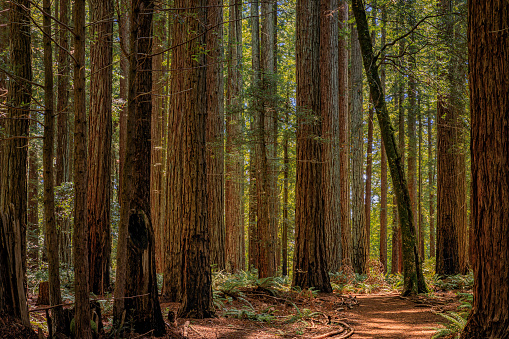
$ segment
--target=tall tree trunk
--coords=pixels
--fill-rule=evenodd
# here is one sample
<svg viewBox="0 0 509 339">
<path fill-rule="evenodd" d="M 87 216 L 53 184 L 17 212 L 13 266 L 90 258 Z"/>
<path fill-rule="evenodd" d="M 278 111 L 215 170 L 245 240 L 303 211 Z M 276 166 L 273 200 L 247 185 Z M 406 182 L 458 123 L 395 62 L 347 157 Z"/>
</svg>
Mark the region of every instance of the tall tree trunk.
<svg viewBox="0 0 509 339">
<path fill-rule="evenodd" d="M 9 8 L 9 42 L 11 67 L 15 78 L 11 78 L 8 85 L 7 101 L 9 105 L 7 112 L 7 120 L 3 124 L 8 139 L 3 141 L 1 158 L 2 168 L 0 190 L 0 312 L 4 312 L 22 320 L 25 325 L 30 326 L 24 288 L 24 284 L 26 268 L 26 236 L 27 214 L 27 171 L 28 153 L 29 113 L 31 97 L 31 88 L 32 72 L 31 61 L 30 2 L 26 0 L 11 2 Z"/>
<path fill-rule="evenodd" d="M 89 289 L 88 235 L 87 212 L 87 155 L 86 146 L 87 142 L 86 119 L 85 45 L 86 41 L 85 24 L 86 11 L 85 6 L 85 0 L 75 0 L 73 10 L 74 32 L 74 54 L 75 60 L 74 69 L 74 172 L 75 183 L 74 218 L 73 246 L 74 252 L 75 284 L 75 322 L 76 336 L 85 339 L 92 338 L 90 323 Z"/>
<path fill-rule="evenodd" d="M 418 119 L 418 123 L 419 127 L 418 132 L 418 138 L 419 142 L 418 151 L 418 200 L 417 198 L 418 206 L 418 221 L 419 243 L 419 251 L 420 257 L 424 260 L 425 256 L 424 245 L 424 227 L 423 223 L 422 202 L 422 168 L 421 170 L 422 159 L 422 112 L 419 112 Z M 418 106 L 420 110 L 420 104 Z M 420 102 L 420 97 L 418 101 Z"/>
<path fill-rule="evenodd" d="M 51 27 L 51 0 L 43 0 L 43 7 L 44 12 L 43 19 L 43 28 L 44 34 L 43 38 L 44 52 L 44 103 L 45 107 L 44 116 L 43 164 L 44 200 L 44 216 L 45 224 L 46 242 L 48 249 L 48 272 L 50 305 L 53 306 L 62 304 L 60 285 L 60 274 L 59 249 L 57 229 L 55 214 L 54 189 L 54 170 L 53 166 L 54 150 L 54 137 L 55 133 L 54 128 L 55 123 L 54 108 L 53 73 L 53 63 L 51 39 L 52 32 Z M 65 322 L 63 318 L 63 308 L 60 306 L 52 309 L 52 319 L 53 333 L 66 333 Z"/>
<path fill-rule="evenodd" d="M 367 254 L 368 260 L 370 255 L 371 235 L 370 231 L 371 225 L 371 219 L 372 181 L 373 148 L 373 127 L 374 109 L 370 106 L 369 111 L 367 125 L 368 123 L 368 133 L 367 144 L 366 175 L 364 202 L 364 219 L 366 231 L 367 245 Z"/>
<path fill-rule="evenodd" d="M 32 70 L 31 59 L 30 5 L 29 1 L 22 0 L 11 3 L 9 9 L 9 56 L 13 75 L 8 84 L 7 102 L 8 102 L 7 114 L 4 125 L 5 139 L 2 143 L 2 165 L 3 169 L 0 187 L 0 206 L 5 213 L 9 213 L 11 203 L 14 208 L 14 214 L 10 216 L 19 223 L 20 231 L 21 258 L 23 277 L 26 272 L 26 237 L 27 215 L 27 196 L 28 144 L 31 91 Z"/>
<path fill-rule="evenodd" d="M 117 257 L 117 274 L 115 290 L 114 319 L 114 327 L 121 329 L 123 320 L 127 319 L 135 332 L 144 333 L 151 332 L 158 337 L 165 333 L 165 327 L 158 299 L 155 259 L 155 251 L 154 236 L 150 213 L 150 145 L 152 102 L 152 20 L 154 5 L 153 0 L 136 0 L 131 3 L 130 32 L 129 38 L 130 46 L 128 88 L 128 102 L 127 139 L 130 143 L 126 150 L 122 176 L 122 191 L 118 247 L 124 246 L 125 257 Z"/>
<path fill-rule="evenodd" d="M 364 142 L 362 96 L 362 58 L 357 29 L 352 24 L 351 45 L 351 103 L 350 112 L 351 116 L 352 164 L 352 251 L 352 258 L 353 268 L 356 273 L 363 274 L 367 273 L 368 247 L 368 241 L 365 223 L 364 198 L 363 175 L 363 146 Z"/>
<path fill-rule="evenodd" d="M 228 69 L 227 102 L 228 112 L 226 116 L 226 150 L 227 154 L 225 192 L 226 199 L 225 210 L 226 232 L 226 268 L 231 272 L 236 272 L 243 269 L 242 264 L 244 254 L 242 250 L 243 228 L 242 189 L 243 175 L 242 132 L 243 125 L 242 112 L 242 77 L 241 73 L 242 61 L 242 37 L 241 4 L 236 0 L 229 0 L 229 7 L 230 18 L 228 39 Z"/>
<path fill-rule="evenodd" d="M 391 273 L 393 274 L 402 272 L 402 239 L 401 226 L 398 214 L 397 200 L 396 193 L 393 188 L 393 206 L 396 206 L 393 210 L 393 224 L 392 247 L 392 264 Z M 396 95 L 396 106 L 398 110 L 398 146 L 401 156 L 401 165 L 404 171 L 405 147 L 405 131 L 404 116 L 403 95 L 404 85 L 401 76 L 398 75 L 396 87 L 397 92 Z M 400 52 L 404 50 L 403 42 L 400 41 L 399 48 Z"/>
<path fill-rule="evenodd" d="M 166 70 L 164 66 L 164 55 L 163 51 L 166 38 L 166 13 L 158 10 L 154 11 L 154 22 L 153 26 L 154 32 L 152 50 L 153 55 L 152 62 L 152 68 L 154 71 L 152 75 L 152 92 L 151 137 L 151 167 L 150 174 L 151 216 L 155 239 L 155 250 L 156 268 L 158 272 L 162 272 L 164 263 L 164 228 L 163 228 L 165 216 L 163 212 L 164 196 L 165 191 L 163 187 L 164 175 L 164 146 L 165 100 L 165 84 Z"/>
<path fill-rule="evenodd" d="M 288 216 L 289 208 L 289 166 L 289 157 L 288 153 L 289 141 L 288 129 L 289 123 L 289 111 L 290 107 L 289 98 L 289 93 L 288 93 L 285 116 L 285 130 L 283 133 L 284 142 L 283 140 L 283 209 L 282 232 L 281 239 L 282 247 L 282 276 L 288 276 L 288 236 L 289 214 Z"/>
<path fill-rule="evenodd" d="M 207 134 L 206 138 L 207 146 L 207 181 L 208 203 L 208 214 L 211 250 L 211 264 L 219 270 L 225 269 L 225 240 L 226 236 L 224 211 L 225 213 L 224 170 L 224 87 L 223 72 L 223 48 L 222 44 L 223 38 L 223 13 L 222 0 L 209 0 L 208 24 L 211 29 L 207 34 L 207 85 Z M 241 196 L 238 203 L 242 203 Z M 241 236 L 244 230 L 240 230 Z M 241 22 L 235 23 L 240 26 Z"/>
<path fill-rule="evenodd" d="M 340 182 L 339 135 L 340 131 L 339 118 L 339 85 L 338 52 L 339 45 L 338 18 L 336 11 L 338 4 L 338 0 L 322 0 L 320 4 L 320 94 L 323 148 L 322 158 L 323 164 L 322 180 L 324 199 L 324 222 L 326 242 L 326 258 L 328 271 L 339 272 L 342 263 L 340 211 Z"/>
<path fill-rule="evenodd" d="M 274 1 L 268 0 L 261 3 L 261 14 L 262 22 L 260 35 L 261 39 L 261 73 L 260 93 L 262 100 L 258 111 L 257 132 L 258 139 L 257 174 L 257 218 L 259 249 L 258 269 L 259 277 L 268 277 L 276 275 L 276 237 L 275 182 L 274 173 L 275 169 L 274 158 L 274 139 L 275 109 L 274 94 L 275 90 L 274 65 Z"/>
<path fill-rule="evenodd" d="M 509 190 L 509 174 L 507 170 L 509 142 L 509 131 L 506 126 L 509 116 L 509 79 L 506 74 L 509 67 L 509 37 L 507 24 L 509 20 L 509 1 L 505 0 L 490 1 L 469 1 L 468 29 L 470 105 L 472 132 L 471 152 L 472 176 L 472 245 L 474 280 L 474 303 L 469 319 L 461 336 L 462 339 L 479 338 L 509 338 L 509 332 L 509 286 L 508 271 L 509 261 L 509 200 L 506 195 Z"/>
<path fill-rule="evenodd" d="M 454 54 L 453 46 L 455 39 L 454 30 L 455 23 L 452 14 L 453 0 L 441 0 L 441 12 L 445 15 L 442 19 L 441 25 L 445 53 L 450 56 L 445 69 L 440 70 L 447 80 L 448 93 L 439 93 L 437 104 L 438 123 L 437 128 L 437 236 L 436 269 L 437 274 L 443 276 L 466 273 L 467 244 L 466 239 L 466 192 L 465 159 L 463 148 L 461 114 L 464 109 L 458 97 L 461 93 L 461 86 L 463 76 L 460 72 L 461 68 L 457 65 L 460 61 Z"/>
<path fill-rule="evenodd" d="M 436 256 L 435 236 L 434 213 L 434 165 L 432 137 L 432 115 L 431 110 L 428 109 L 427 124 L 428 148 L 428 176 L 429 198 L 429 212 L 430 246 L 430 253 L 429 257 L 432 258 Z"/>
<path fill-rule="evenodd" d="M 408 189 L 401 164 L 401 159 L 397 148 L 393 130 L 383 94 L 377 66 L 373 51 L 371 40 L 369 34 L 369 29 L 363 4 L 361 0 L 353 0 L 352 6 L 356 21 L 359 34 L 359 40 L 361 47 L 364 66 L 367 76 L 371 94 L 374 104 L 388 158 L 389 165 L 394 188 L 398 201 L 399 217 L 401 221 L 403 240 L 403 259 L 404 265 L 403 269 L 404 277 L 403 295 L 418 293 L 426 293 L 427 289 L 422 271 L 422 264 L 419 257 L 416 240 L 415 231 Z"/>
<path fill-rule="evenodd" d="M 381 182 L 380 211 L 380 239 L 379 256 L 385 273 L 388 273 L 387 260 L 387 193 L 388 189 L 387 174 L 387 156 L 383 140 L 381 140 L 381 153 L 380 174 Z M 381 46 L 385 46 L 386 40 L 386 32 L 387 10 L 384 4 L 381 9 L 382 22 L 381 35 Z M 381 66 L 380 74 L 383 94 L 385 95 L 386 91 L 386 85 L 385 80 L 386 78 L 385 67 Z M 381 55 L 381 59 L 385 60 L 385 54 L 384 51 Z"/>
<path fill-rule="evenodd" d="M 309 0 L 297 0 L 297 12 L 296 33 L 299 38 L 296 42 L 296 64 L 298 124 L 297 129 L 297 167 L 296 190 L 296 235 L 295 244 L 293 285 L 303 288 L 314 287 L 322 292 L 332 292 L 327 269 L 325 242 L 324 203 L 322 180 L 322 143 L 316 138 L 322 135 L 322 124 L 318 118 L 320 110 L 320 21 L 320 5 L 317 1 Z"/>
<path fill-rule="evenodd" d="M 27 239 L 29 248 L 28 251 L 28 255 L 33 266 L 37 267 L 39 258 L 39 230 L 38 213 L 39 209 L 38 196 L 39 183 L 38 168 L 39 161 L 38 160 L 38 147 L 34 139 L 29 145 L 29 162 L 28 185 L 28 211 Z M 34 131 L 33 124 L 32 123 L 30 129 L 32 134 Z M 30 118 L 35 119 L 36 115 L 32 113 Z"/>
<path fill-rule="evenodd" d="M 182 40 L 188 42 L 174 50 L 172 68 L 187 73 L 174 77 L 172 87 L 175 92 L 176 102 L 182 105 L 175 105 L 175 114 L 180 121 L 184 132 L 182 141 L 177 146 L 177 150 L 181 155 L 183 161 L 180 165 L 182 168 L 183 204 L 176 207 L 181 209 L 182 237 L 182 273 L 181 277 L 182 301 L 178 313 L 178 317 L 205 318 L 213 316 L 211 277 L 209 249 L 209 235 L 207 215 L 207 196 L 205 136 L 207 106 L 206 85 L 206 59 L 204 54 L 196 55 L 196 51 L 201 51 L 206 45 L 205 34 L 207 14 L 206 0 L 176 0 L 175 7 L 183 9 L 176 12 L 184 19 L 174 29 L 174 43 L 178 44 Z"/>
<path fill-rule="evenodd" d="M 113 45 L 113 27 L 114 9 L 112 0 L 89 0 L 91 20 L 94 24 L 91 26 L 90 37 L 91 41 L 90 50 L 91 67 L 89 120 L 88 155 L 87 219 L 89 230 L 89 282 L 91 292 L 97 295 L 102 295 L 109 289 L 110 281 L 111 242 L 110 227 L 111 181 L 112 106 L 112 77 Z"/>
<path fill-rule="evenodd" d="M 251 43 L 252 69 L 253 73 L 252 78 L 252 87 L 253 97 L 251 101 L 251 112 L 250 130 L 253 140 L 250 152 L 250 174 L 249 197 L 249 268 L 258 268 L 259 250 L 257 215 L 258 206 L 257 205 L 257 185 L 256 181 L 259 176 L 257 173 L 258 161 L 258 140 L 257 133 L 258 117 L 260 106 L 259 98 L 260 82 L 260 48 L 259 25 L 259 7 L 258 0 L 254 0 L 251 4 Z"/>
<path fill-rule="evenodd" d="M 342 252 L 342 264 L 351 265 L 352 251 L 352 242 L 350 208 L 349 152 L 350 138 L 349 118 L 348 69 L 349 60 L 348 59 L 348 2 L 345 0 L 340 0 L 338 12 L 339 28 L 339 48 L 338 55 L 339 85 L 338 89 L 339 93 L 339 137 L 340 149 L 339 153 L 340 171 L 340 207 L 341 215 L 340 220 Z"/>
<path fill-rule="evenodd" d="M 69 99 L 70 77 L 70 59 L 68 54 L 69 46 L 69 33 L 67 29 L 59 26 L 58 35 L 58 61 L 57 84 L 57 110 L 56 153 L 55 176 L 55 186 L 60 186 L 64 183 L 70 181 L 70 143 L 71 139 L 69 133 L 69 122 L 70 106 Z M 59 203 L 56 207 L 57 226 L 57 230 L 59 237 L 60 260 L 68 266 L 70 266 L 72 261 L 71 248 L 71 226 L 70 219 L 63 215 L 63 209 Z M 70 0 L 59 0 L 59 21 L 65 25 L 69 25 L 69 14 Z"/>
</svg>

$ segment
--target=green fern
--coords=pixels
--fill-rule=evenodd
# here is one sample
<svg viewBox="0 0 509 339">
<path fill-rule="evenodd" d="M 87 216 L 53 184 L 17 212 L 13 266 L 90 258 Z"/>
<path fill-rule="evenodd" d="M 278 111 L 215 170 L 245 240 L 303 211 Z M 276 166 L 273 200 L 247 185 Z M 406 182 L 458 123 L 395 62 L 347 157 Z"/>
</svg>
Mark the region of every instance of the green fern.
<svg viewBox="0 0 509 339">
<path fill-rule="evenodd" d="M 453 338 L 459 338 L 461 333 L 463 330 L 467 322 L 467 318 L 462 315 L 455 312 L 448 312 L 448 314 L 439 314 L 443 317 L 449 321 L 445 326 L 447 328 L 442 328 L 436 329 L 437 331 L 432 337 L 432 339 L 445 337 L 446 336 L 453 336 Z"/>
</svg>

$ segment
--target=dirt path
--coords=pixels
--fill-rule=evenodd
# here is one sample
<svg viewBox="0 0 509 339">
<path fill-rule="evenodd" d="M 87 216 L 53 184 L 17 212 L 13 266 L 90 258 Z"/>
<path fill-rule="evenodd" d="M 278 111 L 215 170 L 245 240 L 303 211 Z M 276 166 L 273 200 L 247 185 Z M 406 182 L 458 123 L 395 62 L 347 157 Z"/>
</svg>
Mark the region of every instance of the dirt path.
<svg viewBox="0 0 509 339">
<path fill-rule="evenodd" d="M 197 320 L 180 319 L 174 329 L 188 338 L 226 338 L 230 339 L 287 338 L 313 338 L 331 334 L 326 339 L 343 338 L 349 331 L 339 333 L 342 328 L 340 323 L 344 323 L 353 328 L 354 333 L 349 338 L 361 339 L 374 338 L 378 339 L 425 338 L 430 339 L 439 323 L 444 323 L 444 318 L 432 312 L 432 304 L 435 310 L 440 310 L 441 305 L 452 305 L 457 301 L 452 298 L 441 298 L 432 300 L 426 297 L 421 297 L 410 299 L 402 298 L 396 293 L 356 295 L 359 305 L 354 305 L 352 309 L 341 303 L 342 298 L 338 294 L 321 295 L 315 299 L 298 301 L 295 303 L 302 312 L 308 312 L 309 316 L 294 322 L 287 321 L 288 317 L 295 313 L 295 307 L 284 303 L 278 303 L 272 298 L 258 296 L 258 298 L 246 297 L 258 312 L 269 307 L 274 307 L 274 318 L 269 322 L 220 317 L 211 319 Z M 231 305 L 240 310 L 241 304 Z M 171 308 L 177 308 L 175 303 Z M 335 336 L 331 332 L 338 332 Z"/>
<path fill-rule="evenodd" d="M 373 294 L 369 295 L 361 295 L 357 296 L 360 305 L 352 309 L 345 313 L 345 321 L 354 328 L 354 333 L 351 338 L 361 339 L 376 338 L 396 339 L 405 338 L 430 338 L 434 333 L 438 323 L 444 323 L 444 318 L 431 312 L 431 306 L 422 303 L 418 303 L 405 299 L 400 298 L 399 294 Z"/>
</svg>

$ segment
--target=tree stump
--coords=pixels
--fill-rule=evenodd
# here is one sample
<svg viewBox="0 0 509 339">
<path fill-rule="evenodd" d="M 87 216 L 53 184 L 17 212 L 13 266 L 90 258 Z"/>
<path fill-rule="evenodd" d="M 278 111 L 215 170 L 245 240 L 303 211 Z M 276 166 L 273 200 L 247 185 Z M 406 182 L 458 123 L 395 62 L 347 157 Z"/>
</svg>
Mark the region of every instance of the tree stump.
<svg viewBox="0 0 509 339">
<path fill-rule="evenodd" d="M 39 292 L 37 301 L 37 305 L 48 305 L 50 304 L 49 291 L 49 283 L 48 281 L 44 281 L 39 283 Z"/>
</svg>

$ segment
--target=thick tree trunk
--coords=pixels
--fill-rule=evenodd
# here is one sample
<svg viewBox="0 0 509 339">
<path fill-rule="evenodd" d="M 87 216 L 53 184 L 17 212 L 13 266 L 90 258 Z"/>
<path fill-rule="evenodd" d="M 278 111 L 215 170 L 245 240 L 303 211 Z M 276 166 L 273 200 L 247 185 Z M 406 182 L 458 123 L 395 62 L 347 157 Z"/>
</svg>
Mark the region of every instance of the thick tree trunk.
<svg viewBox="0 0 509 339">
<path fill-rule="evenodd" d="M 207 149 L 206 161 L 207 165 L 208 218 L 209 219 L 211 264 L 219 270 L 225 269 L 225 243 L 226 233 L 225 226 L 224 158 L 224 98 L 223 57 L 223 13 L 222 0 L 209 0 L 208 23 L 211 30 L 207 32 L 207 79 L 207 133 L 206 137 Z M 241 196 L 238 202 L 242 203 Z M 239 21 L 236 25 L 242 25 Z M 243 259 L 243 253 L 239 251 L 241 254 Z"/>
<path fill-rule="evenodd" d="M 363 274 L 367 273 L 368 249 L 368 241 L 365 222 L 364 199 L 363 170 L 363 146 L 364 142 L 363 121 L 362 94 L 362 58 L 357 29 L 352 24 L 351 46 L 351 105 L 350 109 L 351 119 L 351 136 L 352 144 L 351 148 L 352 156 L 352 248 L 352 260 L 353 268 L 356 273 Z"/>
<path fill-rule="evenodd" d="M 242 61 L 242 37 L 241 4 L 236 0 L 230 0 L 229 5 L 230 20 L 229 24 L 228 57 L 227 111 L 226 120 L 226 151 L 227 155 L 226 168 L 225 193 L 226 199 L 225 210 L 226 232 L 226 268 L 231 272 L 236 272 L 243 269 L 242 263 L 244 255 L 242 251 L 243 227 L 242 189 L 243 177 L 243 157 L 241 144 L 243 123 L 242 112 L 242 77 L 241 73 Z"/>
<path fill-rule="evenodd" d="M 404 285 L 402 293 L 404 295 L 427 292 L 427 289 L 422 271 L 422 264 L 419 257 L 416 241 L 415 230 L 410 202 L 409 194 L 401 164 L 401 159 L 396 144 L 390 119 L 383 94 L 377 66 L 369 34 L 369 29 L 363 3 L 359 0 L 353 0 L 352 6 L 356 21 L 359 34 L 359 41 L 361 46 L 364 66 L 367 76 L 371 94 L 382 134 L 383 139 L 387 154 L 393 185 L 398 201 L 398 209 L 402 227 L 403 243 L 403 261 Z"/>
<path fill-rule="evenodd" d="M 153 26 L 154 32 L 152 51 L 154 55 L 152 59 L 152 68 L 154 71 L 152 75 L 152 92 L 151 137 L 151 167 L 150 174 L 151 216 L 155 239 L 155 250 L 156 268 L 158 272 L 162 272 L 165 259 L 164 254 L 164 221 L 165 217 L 164 196 L 165 192 L 164 185 L 164 175 L 165 171 L 164 160 L 165 147 L 164 143 L 165 115 L 166 110 L 165 103 L 166 99 L 165 94 L 165 85 L 166 69 L 164 66 L 164 55 L 163 50 L 166 39 L 166 13 L 156 10 L 154 14 L 154 22 Z"/>
<path fill-rule="evenodd" d="M 26 236 L 27 214 L 27 170 L 28 154 L 29 112 L 31 97 L 31 88 L 32 72 L 31 61 L 30 2 L 26 0 L 11 2 L 9 8 L 9 42 L 11 67 L 16 78 L 9 81 L 7 99 L 9 106 L 7 110 L 7 119 L 2 122 L 7 138 L 13 137 L 3 141 L 0 160 L 2 164 L 0 190 L 0 312 L 4 312 L 22 320 L 25 325 L 30 326 L 27 308 L 24 286 L 26 267 Z"/>
<path fill-rule="evenodd" d="M 506 74 L 509 67 L 509 37 L 507 24 L 509 20 L 509 0 L 497 0 L 492 2 L 478 1 L 469 1 L 468 27 L 470 104 L 472 141 L 471 145 L 472 157 L 472 220 L 473 236 L 472 245 L 474 280 L 474 300 L 473 307 L 466 326 L 461 336 L 462 339 L 479 338 L 509 338 L 509 281 L 508 277 L 509 257 L 509 200 L 507 196 L 509 189 L 509 173 L 506 168 L 509 158 L 509 131 L 506 126 L 509 116 L 509 79 Z"/>
<path fill-rule="evenodd" d="M 351 265 L 352 251 L 352 243 L 350 209 L 349 153 L 350 137 L 349 119 L 348 68 L 349 61 L 348 57 L 348 2 L 345 0 L 340 0 L 338 9 L 339 31 L 339 49 L 338 56 L 339 84 L 338 88 L 339 94 L 339 137 L 340 149 L 339 153 L 340 171 L 340 209 L 341 215 L 340 219 L 341 235 L 342 252 L 341 256 L 342 260 L 342 264 Z"/>
<path fill-rule="evenodd" d="M 131 3 L 130 31 L 129 40 L 130 48 L 128 86 L 128 115 L 126 140 L 131 141 L 126 150 L 122 176 L 122 190 L 118 247 L 124 246 L 125 257 L 117 257 L 117 274 L 115 290 L 114 319 L 114 326 L 121 330 L 124 320 L 129 322 L 130 326 L 136 333 L 146 333 L 150 331 L 156 336 L 161 336 L 166 332 L 158 299 L 155 259 L 154 235 L 150 214 L 150 146 L 152 99 L 152 56 L 152 20 L 154 5 L 153 0 L 136 0 Z"/>
<path fill-rule="evenodd" d="M 0 208 L 6 213 L 10 213 L 10 204 L 14 206 L 14 212 L 10 215 L 19 223 L 20 231 L 22 272 L 24 277 L 26 270 L 26 237 L 27 215 L 27 198 L 28 142 L 31 93 L 32 68 L 31 63 L 30 4 L 29 0 L 22 0 L 11 3 L 9 9 L 9 46 L 10 52 L 9 56 L 11 67 L 14 77 L 9 80 L 8 87 L 7 100 L 8 104 L 6 120 L 2 118 L 5 132 L 2 144 L 2 175 L 0 185 Z"/>
<path fill-rule="evenodd" d="M 114 9 L 112 0 L 89 0 L 91 19 L 94 23 L 91 27 L 90 37 L 91 41 L 90 50 L 91 66 L 89 124 L 88 146 L 87 219 L 89 230 L 89 282 L 91 292 L 97 295 L 102 295 L 109 289 L 110 281 L 111 242 L 110 227 L 111 181 L 112 106 L 112 76 L 113 44 L 113 27 Z"/>
<path fill-rule="evenodd" d="M 322 0 L 320 6 L 320 91 L 323 149 L 322 157 L 323 161 L 322 173 L 323 179 L 322 183 L 324 195 L 325 230 L 327 262 L 328 271 L 335 272 L 340 271 L 342 261 L 340 211 L 340 163 L 339 154 L 340 150 L 339 143 L 339 84 L 338 51 L 339 46 L 338 17 L 336 11 L 338 4 L 338 0 Z"/>
<path fill-rule="evenodd" d="M 172 68 L 186 72 L 185 77 L 183 73 L 174 78 L 172 89 L 176 91 L 175 100 L 183 106 L 176 105 L 174 113 L 181 122 L 184 137 L 178 146 L 177 150 L 181 155 L 183 161 L 180 165 L 182 169 L 183 204 L 176 207 L 181 209 L 180 221 L 182 225 L 182 272 L 181 276 L 182 300 L 178 313 L 178 317 L 205 318 L 213 316 L 213 308 L 209 246 L 209 235 L 207 213 L 207 194 L 205 137 L 207 105 L 206 86 L 206 59 L 204 54 L 194 54 L 204 48 L 206 44 L 205 34 L 207 14 L 206 0 L 176 0 L 175 7 L 183 9 L 176 12 L 182 17 L 182 22 L 174 27 L 174 43 L 178 43 L 183 40 L 188 42 L 174 50 Z"/>
<path fill-rule="evenodd" d="M 74 54 L 75 60 L 74 69 L 74 172 L 75 183 L 74 188 L 75 193 L 74 210 L 74 228 L 73 239 L 75 278 L 75 322 L 76 336 L 85 339 L 92 338 L 90 323 L 89 287 L 88 280 L 89 271 L 88 254 L 87 195 L 87 150 L 86 119 L 85 44 L 86 40 L 85 27 L 85 0 L 75 0 L 73 11 L 74 31 Z"/>
<path fill-rule="evenodd" d="M 297 12 L 296 33 L 299 38 L 296 42 L 296 64 L 298 124 L 297 129 L 297 167 L 296 190 L 296 235 L 295 244 L 293 285 L 303 288 L 313 287 L 323 292 L 332 292 L 327 269 L 325 242 L 324 203 L 322 180 L 322 143 L 316 138 L 321 136 L 322 130 L 321 122 L 318 118 L 320 111 L 320 33 L 320 5 L 317 1 L 309 0 L 297 0 Z"/>
</svg>

